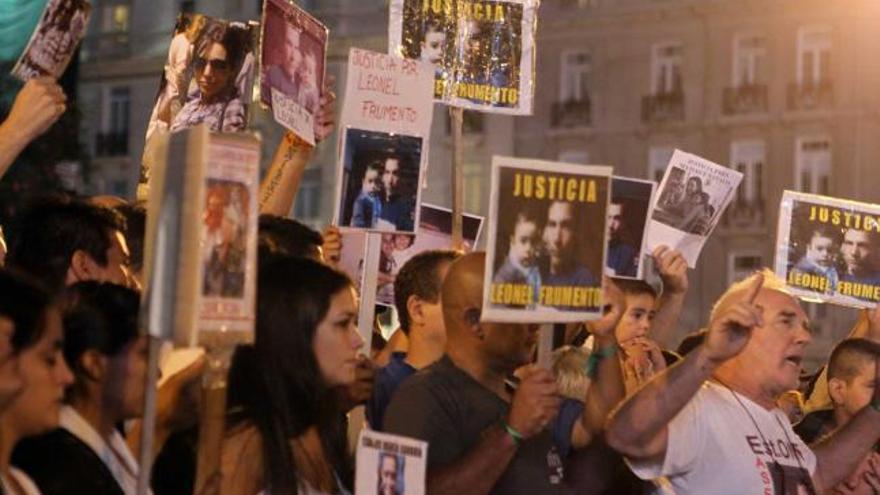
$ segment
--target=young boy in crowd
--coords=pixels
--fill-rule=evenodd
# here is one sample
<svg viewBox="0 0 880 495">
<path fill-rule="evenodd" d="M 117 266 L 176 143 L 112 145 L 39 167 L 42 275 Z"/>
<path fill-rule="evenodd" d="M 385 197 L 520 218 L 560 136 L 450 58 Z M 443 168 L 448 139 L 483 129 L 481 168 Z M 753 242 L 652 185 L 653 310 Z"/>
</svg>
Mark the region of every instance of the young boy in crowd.
<svg viewBox="0 0 880 495">
<path fill-rule="evenodd" d="M 804 256 L 796 263 L 794 270 L 813 275 L 817 275 L 825 278 L 828 282 L 825 292 L 834 292 L 839 279 L 839 275 L 835 267 L 835 256 L 838 251 L 838 247 L 833 234 L 828 228 L 820 227 L 813 231 L 808 242 Z"/>
<path fill-rule="evenodd" d="M 537 264 L 538 256 L 541 244 L 541 233 L 538 226 L 537 218 L 528 210 L 523 210 L 517 214 L 510 239 L 508 254 L 503 264 L 493 276 L 493 284 L 528 284 L 532 289 L 532 303 L 528 307 L 533 307 L 535 302 L 539 299 L 541 284 L 541 276 Z"/>
<path fill-rule="evenodd" d="M 377 162 L 371 162 L 365 171 L 362 183 L 362 190 L 356 198 L 354 202 L 351 224 L 352 227 L 371 228 L 375 227 L 381 213 L 381 201 L 379 197 L 379 179 L 382 169 L 381 163 Z"/>
<path fill-rule="evenodd" d="M 848 423 L 859 411 L 870 403 L 876 385 L 876 362 L 880 357 L 880 344 L 864 338 L 846 338 L 833 349 L 828 363 L 827 380 L 828 391 L 832 401 L 833 409 L 816 411 L 807 415 L 794 429 L 804 442 L 810 445 L 815 444 L 834 431 Z M 880 455 L 876 451 L 867 455 L 859 466 L 834 492 L 850 495 L 861 494 L 872 494 L 880 492 Z"/>
</svg>

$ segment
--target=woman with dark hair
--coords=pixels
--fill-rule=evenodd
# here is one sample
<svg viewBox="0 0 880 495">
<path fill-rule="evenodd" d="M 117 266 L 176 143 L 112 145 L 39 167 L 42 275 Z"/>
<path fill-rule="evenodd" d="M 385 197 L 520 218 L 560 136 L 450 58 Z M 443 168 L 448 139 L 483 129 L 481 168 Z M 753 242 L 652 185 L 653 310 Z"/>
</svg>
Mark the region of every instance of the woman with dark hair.
<svg viewBox="0 0 880 495">
<path fill-rule="evenodd" d="M 231 410 L 222 456 L 222 495 L 250 495 L 261 492 L 274 495 L 347 494 L 346 485 L 350 486 L 351 475 L 344 422 L 340 420 L 345 412 L 339 401 L 339 389 L 353 383 L 359 352 L 363 344 L 356 325 L 357 305 L 354 286 L 346 275 L 315 261 L 301 258 L 281 257 L 264 265 L 259 272 L 257 323 L 255 342 L 252 349 L 243 348 L 230 378 L 230 403 L 237 405 Z M 249 377 L 238 381 L 235 376 Z"/>
<path fill-rule="evenodd" d="M 198 90 L 175 116 L 170 128 L 171 133 L 204 123 L 208 124 L 212 131 L 232 132 L 244 130 L 246 123 L 245 106 L 241 99 L 236 81 L 250 45 L 249 30 L 245 27 L 216 23 L 209 25 L 196 42 L 193 60 L 194 75 Z"/>
<path fill-rule="evenodd" d="M 72 382 L 72 376 L 61 352 L 63 336 L 60 314 L 45 291 L 21 279 L 17 280 L 5 272 L 0 272 L 0 298 L 5 306 L 3 315 L 12 314 L 11 319 L 14 323 L 14 331 L 11 341 L 14 361 L 24 385 L 21 390 L 0 414 L 0 483 L 3 493 L 32 495 L 41 493 L 28 476 L 11 465 L 12 452 L 17 443 L 24 438 L 44 433 L 58 426 L 60 409 L 65 387 Z"/>
<path fill-rule="evenodd" d="M 41 436 L 25 440 L 16 448 L 13 459 L 16 464 L 31 476 L 44 495 L 73 495 L 82 493 L 116 495 L 130 494 L 136 491 L 138 464 L 122 436 L 116 428 L 122 422 L 142 416 L 147 364 L 147 337 L 139 335 L 137 322 L 140 296 L 137 291 L 118 285 L 96 282 L 80 282 L 67 289 L 63 315 L 65 333 L 64 356 L 73 369 L 74 381 L 66 393 L 66 403 L 60 411 L 60 428 Z"/>
</svg>

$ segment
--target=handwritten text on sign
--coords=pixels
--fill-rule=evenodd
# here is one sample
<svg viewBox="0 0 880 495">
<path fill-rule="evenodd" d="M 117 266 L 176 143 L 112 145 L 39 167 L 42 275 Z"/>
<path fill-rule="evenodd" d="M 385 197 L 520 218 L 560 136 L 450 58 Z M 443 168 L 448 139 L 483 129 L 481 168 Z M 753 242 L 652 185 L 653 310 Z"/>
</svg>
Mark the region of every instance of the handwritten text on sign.
<svg viewBox="0 0 880 495">
<path fill-rule="evenodd" d="M 415 60 L 409 60 L 390 55 L 353 48 L 350 52 L 345 102 L 342 119 L 345 124 L 362 128 L 392 132 L 402 132 L 429 135 L 433 108 L 432 101 L 433 67 Z"/>
</svg>

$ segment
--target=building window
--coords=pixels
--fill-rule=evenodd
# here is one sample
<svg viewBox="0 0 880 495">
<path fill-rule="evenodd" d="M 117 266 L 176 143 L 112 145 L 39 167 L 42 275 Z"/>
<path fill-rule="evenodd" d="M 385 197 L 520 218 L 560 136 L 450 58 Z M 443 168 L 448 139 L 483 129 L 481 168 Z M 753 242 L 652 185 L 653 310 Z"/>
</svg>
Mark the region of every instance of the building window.
<svg viewBox="0 0 880 495">
<path fill-rule="evenodd" d="M 831 64 L 832 31 L 830 27 L 814 27 L 812 28 L 803 28 L 799 31 L 798 46 L 797 77 L 798 84 L 802 86 L 819 86 L 823 83 L 831 80 Z"/>
<path fill-rule="evenodd" d="M 651 147 L 649 151 L 649 155 L 648 178 L 659 183 L 661 182 L 669 162 L 673 154 L 674 149 L 670 147 Z"/>
<path fill-rule="evenodd" d="M 823 137 L 816 138 L 801 138 L 797 140 L 796 157 L 796 171 L 795 184 L 797 189 L 804 192 L 826 195 L 830 195 L 830 177 L 832 165 L 831 144 L 830 139 Z"/>
<path fill-rule="evenodd" d="M 572 101 L 582 101 L 588 98 L 590 94 L 592 59 L 588 52 L 579 51 L 577 52 L 569 52 L 563 53 L 562 58 L 560 84 L 560 101 L 565 102 Z"/>
<path fill-rule="evenodd" d="M 730 253 L 728 261 L 728 277 L 727 284 L 728 286 L 749 276 L 756 271 L 761 269 L 763 264 L 761 254 L 754 252 L 746 253 Z"/>
<path fill-rule="evenodd" d="M 97 156 L 120 156 L 128 154 L 128 140 L 131 102 L 130 91 L 129 87 L 112 87 L 106 92 L 101 125 L 102 132 L 96 134 L 95 152 Z"/>
<path fill-rule="evenodd" d="M 731 144 L 731 167 L 744 175 L 743 183 L 737 188 L 735 201 L 739 203 L 755 203 L 763 200 L 763 170 L 766 159 L 765 145 L 763 141 L 738 141 Z"/>
<path fill-rule="evenodd" d="M 681 74 L 682 58 L 682 45 L 679 43 L 668 43 L 654 46 L 652 56 L 652 93 L 656 95 L 669 94 L 677 94 L 682 92 L 682 78 Z"/>
<path fill-rule="evenodd" d="M 102 27 L 104 33 L 128 33 L 130 26 L 130 5 L 126 4 L 112 4 L 104 6 L 102 19 L 103 23 Z"/>
<path fill-rule="evenodd" d="M 734 46 L 733 86 L 738 88 L 745 86 L 752 86 L 765 83 L 766 79 L 766 39 L 761 36 L 748 35 L 735 38 Z"/>
<path fill-rule="evenodd" d="M 588 151 L 584 150 L 563 150 L 558 155 L 558 161 L 560 162 L 574 164 L 589 164 L 589 155 Z"/>
</svg>

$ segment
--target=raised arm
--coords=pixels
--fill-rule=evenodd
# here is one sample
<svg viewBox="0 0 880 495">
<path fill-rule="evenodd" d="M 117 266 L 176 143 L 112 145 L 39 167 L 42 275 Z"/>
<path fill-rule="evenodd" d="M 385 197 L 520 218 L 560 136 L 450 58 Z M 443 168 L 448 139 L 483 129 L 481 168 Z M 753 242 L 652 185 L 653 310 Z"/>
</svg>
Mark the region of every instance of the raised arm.
<svg viewBox="0 0 880 495">
<path fill-rule="evenodd" d="M 655 265 L 663 282 L 662 292 L 657 302 L 657 310 L 652 327 L 653 339 L 663 345 L 669 345 L 675 331 L 682 310 L 689 285 L 687 262 L 679 251 L 670 248 L 666 246 L 658 246 L 652 254 Z"/>
<path fill-rule="evenodd" d="M 276 150 L 273 160 L 260 186 L 260 213 L 288 217 L 293 207 L 296 194 L 306 167 L 314 152 L 314 148 L 288 131 Z M 333 107 L 336 97 L 332 90 L 333 79 L 328 77 L 321 99 L 320 109 L 315 120 L 315 135 L 317 143 L 324 140 L 332 133 L 335 123 L 335 115 Z"/>
<path fill-rule="evenodd" d="M 49 129 L 66 110 L 67 97 L 53 79 L 46 77 L 29 80 L 23 87 L 16 97 L 9 115 L 0 127 L 0 178 L 4 175 L 14 161 L 29 143 Z"/>
<path fill-rule="evenodd" d="M 763 284 L 763 277 L 758 277 L 750 287 L 744 300 L 731 306 L 710 323 L 705 343 L 679 363 L 657 375 L 636 393 L 626 400 L 611 416 L 607 430 L 607 441 L 611 447 L 633 459 L 649 459 L 665 454 L 668 440 L 668 423 L 681 411 L 720 364 L 741 352 L 749 340 L 753 328 L 762 324 L 761 312 L 753 303 Z"/>
<path fill-rule="evenodd" d="M 616 285 L 606 277 L 604 281 L 604 300 L 610 308 L 602 318 L 587 324 L 595 340 L 587 371 L 592 381 L 585 399 L 585 406 L 579 422 L 575 424 L 571 439 L 572 448 L 578 449 L 588 446 L 603 430 L 609 414 L 625 396 L 625 391 L 620 364 L 617 354 L 619 349 L 613 332 L 625 309 L 624 296 Z"/>
</svg>

